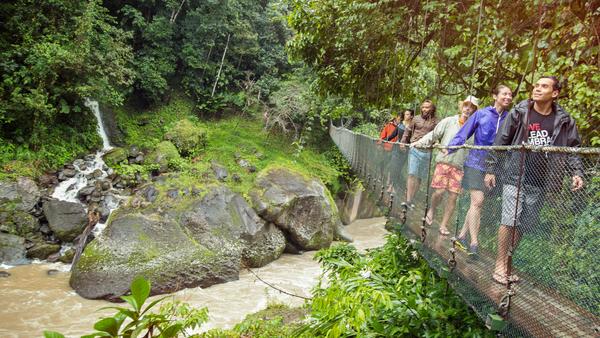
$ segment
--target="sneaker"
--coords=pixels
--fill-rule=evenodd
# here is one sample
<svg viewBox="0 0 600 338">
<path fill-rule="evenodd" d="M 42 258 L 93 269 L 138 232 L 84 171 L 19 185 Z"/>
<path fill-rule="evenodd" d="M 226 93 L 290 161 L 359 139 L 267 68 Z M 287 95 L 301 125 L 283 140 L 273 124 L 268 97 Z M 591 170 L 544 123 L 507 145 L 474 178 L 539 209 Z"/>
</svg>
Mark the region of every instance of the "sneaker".
<svg viewBox="0 0 600 338">
<path fill-rule="evenodd" d="M 478 246 L 477 244 L 473 244 L 469 246 L 469 254 L 473 255 L 477 255 L 478 253 Z"/>
</svg>

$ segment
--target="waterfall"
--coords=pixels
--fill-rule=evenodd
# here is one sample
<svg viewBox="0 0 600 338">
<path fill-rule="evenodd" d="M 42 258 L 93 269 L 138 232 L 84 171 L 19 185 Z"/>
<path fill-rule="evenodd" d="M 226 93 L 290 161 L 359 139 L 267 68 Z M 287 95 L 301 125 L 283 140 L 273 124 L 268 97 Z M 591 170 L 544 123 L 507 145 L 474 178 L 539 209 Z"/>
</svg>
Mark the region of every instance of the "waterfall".
<svg viewBox="0 0 600 338">
<path fill-rule="evenodd" d="M 103 143 L 103 151 L 105 152 L 112 149 L 109 139 L 104 128 L 101 113 L 99 108 L 99 104 L 97 101 L 86 98 L 84 104 L 87 107 L 91 109 L 95 116 L 97 121 L 97 130 L 102 139 Z"/>
<path fill-rule="evenodd" d="M 104 128 L 98 102 L 92 99 L 86 98 L 84 103 L 95 115 L 97 122 L 97 130 L 103 141 L 103 146 L 102 150 L 93 155 L 89 155 L 82 159 L 78 159 L 73 162 L 73 167 L 76 172 L 74 176 L 63 181 L 59 185 L 55 187 L 52 197 L 60 200 L 78 203 L 81 203 L 79 199 L 78 192 L 84 188 L 93 186 L 96 180 L 105 180 L 109 175 L 111 171 L 105 164 L 102 157 L 107 152 L 113 148 L 110 144 L 108 137 Z M 100 204 L 111 212 L 118 207 L 122 198 L 113 188 L 108 194 L 103 193 L 102 200 Z M 98 223 L 94 230 L 94 234 L 98 235 L 106 225 L 103 223 Z M 97 174 L 99 170 L 102 174 Z"/>
</svg>

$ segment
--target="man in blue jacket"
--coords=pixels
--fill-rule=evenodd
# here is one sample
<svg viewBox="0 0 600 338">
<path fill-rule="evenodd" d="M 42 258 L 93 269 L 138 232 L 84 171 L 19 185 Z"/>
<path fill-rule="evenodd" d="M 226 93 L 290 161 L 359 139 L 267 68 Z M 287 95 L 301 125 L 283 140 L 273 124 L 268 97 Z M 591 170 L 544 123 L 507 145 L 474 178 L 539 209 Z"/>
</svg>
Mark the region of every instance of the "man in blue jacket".
<svg viewBox="0 0 600 338">
<path fill-rule="evenodd" d="M 512 92 L 507 86 L 499 85 L 492 92 L 494 101 L 493 105 L 481 109 L 475 112 L 467 121 L 447 146 L 457 146 L 462 145 L 470 138 L 474 135 L 474 145 L 479 146 L 488 146 L 492 145 L 497 132 L 500 128 L 507 114 L 508 109 L 512 103 Z M 462 187 L 470 192 L 471 201 L 470 206 L 465 218 L 464 224 L 458 236 L 459 241 L 466 246 L 466 236 L 468 232 L 470 236 L 470 242 L 469 249 L 472 254 L 477 254 L 478 250 L 478 237 L 480 226 L 480 218 L 485 196 L 484 176 L 485 170 L 485 160 L 489 150 L 481 149 L 471 149 L 464 165 L 464 175 L 462 181 Z M 456 150 L 447 150 L 450 153 Z"/>
<path fill-rule="evenodd" d="M 484 180 L 487 187 L 491 188 L 496 185 L 496 174 L 503 172 L 502 213 L 501 224 L 498 236 L 498 251 L 493 278 L 499 284 L 507 284 L 509 280 L 516 283 L 519 278 L 508 269 L 508 253 L 516 248 L 523 232 L 536 226 L 539 220 L 539 212 L 542 206 L 545 193 L 549 191 L 558 191 L 561 187 L 565 171 L 572 174 L 571 183 L 572 191 L 583 188 L 583 168 L 580 158 L 574 154 L 556 153 L 529 152 L 523 155 L 518 151 L 507 155 L 506 161 L 500 161 L 498 153 L 490 154 L 487 160 L 487 173 Z M 494 144 L 498 146 L 528 144 L 538 146 L 558 146 L 579 147 L 581 142 L 574 119 L 555 102 L 559 95 L 561 86 L 557 78 L 553 76 L 543 76 L 535 83 L 530 100 L 524 100 L 513 108 L 495 139 Z"/>
</svg>

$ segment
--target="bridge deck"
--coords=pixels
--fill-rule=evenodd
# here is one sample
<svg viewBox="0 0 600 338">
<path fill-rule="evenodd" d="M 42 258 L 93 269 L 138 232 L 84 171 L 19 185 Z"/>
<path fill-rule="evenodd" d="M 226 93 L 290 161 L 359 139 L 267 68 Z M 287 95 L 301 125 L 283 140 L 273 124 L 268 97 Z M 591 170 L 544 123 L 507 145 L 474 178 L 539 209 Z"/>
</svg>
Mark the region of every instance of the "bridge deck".
<svg viewBox="0 0 600 338">
<path fill-rule="evenodd" d="M 535 282 L 535 280 L 522 271 L 515 271 L 521 281 L 512 285 L 515 294 L 512 298 L 509 321 L 513 323 L 522 334 L 537 337 L 598 337 L 600 333 L 600 321 L 592 314 L 566 298 L 555 292 L 547 292 L 548 287 Z M 464 252 L 458 250 L 456 257 L 457 265 L 453 273 L 455 278 L 448 279 L 456 283 L 467 283 L 470 287 L 475 288 L 496 309 L 506 292 L 506 287 L 493 281 L 492 276 L 495 259 L 493 253 L 482 251 L 475 260 Z M 439 234 L 437 227 L 428 227 L 425 246 L 446 262 L 450 258 L 451 236 L 443 236 Z M 411 238 L 420 241 L 421 225 L 421 218 L 424 212 L 421 206 L 409 212 L 403 232 Z"/>
</svg>

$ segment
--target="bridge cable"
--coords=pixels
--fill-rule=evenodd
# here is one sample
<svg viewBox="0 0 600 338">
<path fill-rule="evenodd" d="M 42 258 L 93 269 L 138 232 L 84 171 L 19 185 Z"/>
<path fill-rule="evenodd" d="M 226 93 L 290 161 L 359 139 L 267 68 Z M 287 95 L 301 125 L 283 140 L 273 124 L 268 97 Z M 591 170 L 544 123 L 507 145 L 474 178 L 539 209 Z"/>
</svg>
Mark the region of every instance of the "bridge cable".
<svg viewBox="0 0 600 338">
<path fill-rule="evenodd" d="M 312 300 L 312 297 L 307 297 L 295 294 L 282 289 L 264 280 L 259 276 L 253 270 L 248 267 L 245 268 L 261 282 L 273 289 L 279 291 L 279 292 L 293 297 L 300 298 L 306 300 Z"/>
</svg>

